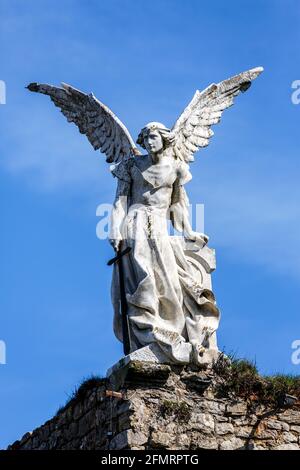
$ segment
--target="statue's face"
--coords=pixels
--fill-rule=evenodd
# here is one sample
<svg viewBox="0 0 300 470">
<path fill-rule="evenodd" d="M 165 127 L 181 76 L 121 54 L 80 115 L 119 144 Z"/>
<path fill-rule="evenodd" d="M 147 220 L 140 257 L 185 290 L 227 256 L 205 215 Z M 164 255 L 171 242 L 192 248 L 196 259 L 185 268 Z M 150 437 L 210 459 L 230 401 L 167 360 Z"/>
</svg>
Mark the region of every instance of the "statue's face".
<svg viewBox="0 0 300 470">
<path fill-rule="evenodd" d="M 155 154 L 159 152 L 163 149 L 163 140 L 160 134 L 157 130 L 150 130 L 150 131 L 147 136 L 144 137 L 144 145 L 148 153 L 153 154 Z"/>
</svg>

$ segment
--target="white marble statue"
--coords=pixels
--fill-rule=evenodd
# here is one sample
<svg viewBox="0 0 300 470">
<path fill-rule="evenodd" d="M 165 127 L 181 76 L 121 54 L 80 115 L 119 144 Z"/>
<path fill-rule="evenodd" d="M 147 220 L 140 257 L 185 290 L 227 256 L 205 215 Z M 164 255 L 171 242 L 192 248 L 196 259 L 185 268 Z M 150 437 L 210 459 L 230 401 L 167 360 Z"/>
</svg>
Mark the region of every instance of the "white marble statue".
<svg viewBox="0 0 300 470">
<path fill-rule="evenodd" d="M 212 84 L 202 92 L 196 91 L 192 100 L 171 129 L 158 122 L 150 122 L 140 132 L 137 142 L 147 153 L 141 154 L 135 145 L 127 129 L 110 109 L 96 99 L 92 93 L 88 95 L 66 84 L 59 88 L 44 84 L 30 83 L 29 90 L 49 95 L 69 121 L 77 125 L 81 133 L 86 134 L 94 149 L 103 152 L 111 166 L 111 172 L 117 179 L 117 191 L 111 218 L 110 241 L 116 252 L 111 292 L 114 311 L 114 333 L 123 342 L 126 334 L 127 353 L 134 353 L 136 358 L 152 358 L 158 362 L 207 364 L 216 359 L 218 352 L 216 336 L 220 316 L 211 287 L 210 274 L 215 266 L 214 251 L 207 247 L 208 236 L 195 232 L 190 225 L 188 207 L 189 203 L 184 186 L 192 177 L 189 166 L 195 152 L 208 145 L 213 133 L 211 126 L 219 122 L 223 111 L 233 104 L 235 96 L 247 90 L 263 69 L 259 67 L 242 73 L 218 84 Z M 168 220 L 183 236 L 169 236 L 168 229 Z"/>
</svg>

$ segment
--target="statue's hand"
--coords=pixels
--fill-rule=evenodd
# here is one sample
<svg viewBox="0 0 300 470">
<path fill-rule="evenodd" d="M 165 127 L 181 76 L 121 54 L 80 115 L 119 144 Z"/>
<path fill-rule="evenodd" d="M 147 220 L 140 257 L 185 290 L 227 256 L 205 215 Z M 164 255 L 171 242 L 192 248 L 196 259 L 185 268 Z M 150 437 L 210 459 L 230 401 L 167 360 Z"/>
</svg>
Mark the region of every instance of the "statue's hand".
<svg viewBox="0 0 300 470">
<path fill-rule="evenodd" d="M 110 238 L 109 241 L 110 245 L 111 244 L 115 251 L 118 251 L 122 240 L 121 238 Z"/>
<path fill-rule="evenodd" d="M 209 238 L 206 234 L 193 231 L 189 231 L 191 232 L 185 233 L 185 236 L 186 240 L 195 242 L 204 246 L 208 243 L 209 239 Z"/>
</svg>

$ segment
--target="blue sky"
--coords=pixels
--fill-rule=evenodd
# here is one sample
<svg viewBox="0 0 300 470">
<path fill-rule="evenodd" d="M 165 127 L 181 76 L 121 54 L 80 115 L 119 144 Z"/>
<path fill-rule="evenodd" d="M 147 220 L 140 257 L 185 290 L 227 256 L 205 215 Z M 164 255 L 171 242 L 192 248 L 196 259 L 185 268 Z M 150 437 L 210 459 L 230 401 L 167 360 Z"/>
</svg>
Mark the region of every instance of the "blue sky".
<svg viewBox="0 0 300 470">
<path fill-rule="evenodd" d="M 107 241 L 96 239 L 97 204 L 112 202 L 116 182 L 109 175 L 105 160 L 63 117 L 46 97 L 30 94 L 23 86 L 33 81 L 57 84 L 63 81 L 95 95 L 113 109 L 135 137 L 142 126 L 153 119 L 171 126 L 196 90 L 252 67 L 262 65 L 266 70 L 248 92 L 236 100 L 236 105 L 225 113 L 221 124 L 214 128 L 215 136 L 208 148 L 199 152 L 191 169 L 194 177 L 187 187 L 191 203 L 205 203 L 205 230 L 217 252 L 217 269 L 213 276 L 214 289 L 222 315 L 219 336 L 220 347 L 256 361 L 262 373 L 285 372 L 299 374 L 300 367 L 291 363 L 291 342 L 300 338 L 299 305 L 300 266 L 299 107 L 291 103 L 292 82 L 300 78 L 300 2 L 295 0 L 215 1 L 178 0 L 124 1 L 40 0 L 38 9 L 36 1 L 0 0 L 1 78 L 7 85 L 7 105 L 0 105 L 0 205 L 1 213 L 0 254 L 1 258 L 0 337 L 7 344 L 7 364 L 0 367 L 0 448 L 6 445 L 51 417 L 81 379 L 93 373 L 102 375 L 122 355 L 122 348 L 112 333 L 112 311 L 109 294 L 111 271 L 105 264 L 113 253 Z"/>
</svg>

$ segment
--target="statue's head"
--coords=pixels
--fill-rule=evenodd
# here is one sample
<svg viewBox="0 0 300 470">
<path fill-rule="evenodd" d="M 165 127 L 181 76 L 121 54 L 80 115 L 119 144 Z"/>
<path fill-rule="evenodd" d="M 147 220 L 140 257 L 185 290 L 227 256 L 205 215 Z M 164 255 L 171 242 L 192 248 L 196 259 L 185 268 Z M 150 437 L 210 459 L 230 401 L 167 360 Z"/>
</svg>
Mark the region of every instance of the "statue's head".
<svg viewBox="0 0 300 470">
<path fill-rule="evenodd" d="M 146 149 L 149 154 L 155 154 L 159 152 L 164 149 L 174 141 L 174 136 L 169 128 L 158 122 L 150 122 L 142 129 L 138 136 L 137 143 L 142 147 Z"/>
</svg>

